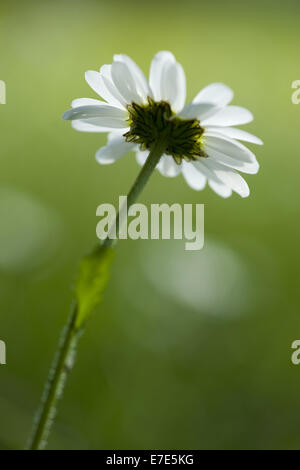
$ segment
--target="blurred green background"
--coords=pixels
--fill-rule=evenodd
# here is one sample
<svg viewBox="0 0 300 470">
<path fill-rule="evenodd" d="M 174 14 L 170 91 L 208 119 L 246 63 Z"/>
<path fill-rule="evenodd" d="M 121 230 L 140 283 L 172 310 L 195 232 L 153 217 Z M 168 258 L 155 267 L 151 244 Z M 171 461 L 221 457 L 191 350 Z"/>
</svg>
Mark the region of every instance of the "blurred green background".
<svg viewBox="0 0 300 470">
<path fill-rule="evenodd" d="M 300 448 L 299 368 L 291 363 L 291 342 L 300 338 L 299 285 L 299 140 L 300 106 L 291 104 L 291 82 L 299 78 L 299 33 L 300 5 L 296 1 L 206 2 L 202 1 L 128 2 L 58 0 L 33 2 L 1 1 L 0 34 L 0 78 L 7 83 L 7 105 L 0 105 L 1 165 L 0 204 L 0 338 L 7 343 L 7 365 L 0 366 L 0 448 L 23 448 L 72 297 L 72 284 L 80 257 L 95 243 L 96 207 L 103 202 L 116 203 L 120 194 L 126 194 L 139 168 L 132 153 L 112 166 L 99 166 L 94 159 L 95 151 L 105 143 L 105 135 L 77 133 L 60 117 L 75 97 L 96 97 L 84 81 L 84 72 L 110 62 L 114 53 L 128 53 L 148 72 L 150 61 L 157 50 L 171 50 L 183 65 L 187 76 L 188 100 L 209 82 L 222 81 L 235 89 L 235 103 L 252 109 L 256 120 L 244 128 L 263 138 L 265 146 L 254 149 L 261 164 L 260 174 L 246 177 L 252 192 L 246 201 L 236 195 L 224 201 L 209 189 L 194 193 L 181 178 L 166 179 L 156 172 L 139 201 L 147 203 L 205 203 L 205 248 L 200 252 L 185 252 L 183 242 L 155 241 L 120 241 L 104 302 L 93 317 L 80 344 L 77 364 L 69 379 L 49 444 L 49 449 L 177 449 L 224 449 Z"/>
</svg>

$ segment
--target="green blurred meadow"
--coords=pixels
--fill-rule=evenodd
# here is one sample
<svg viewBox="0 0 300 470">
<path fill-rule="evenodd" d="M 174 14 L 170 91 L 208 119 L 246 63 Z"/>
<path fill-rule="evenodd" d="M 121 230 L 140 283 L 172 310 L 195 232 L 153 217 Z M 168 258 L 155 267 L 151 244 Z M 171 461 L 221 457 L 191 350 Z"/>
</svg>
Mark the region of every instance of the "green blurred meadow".
<svg viewBox="0 0 300 470">
<path fill-rule="evenodd" d="M 84 80 L 84 72 L 110 62 L 114 53 L 128 53 L 148 72 L 150 61 L 158 50 L 171 50 L 185 68 L 189 100 L 209 82 L 222 81 L 235 89 L 234 103 L 252 109 L 255 121 L 244 128 L 263 138 L 265 145 L 254 149 L 262 166 L 258 175 L 245 175 L 252 193 L 247 200 L 235 195 L 224 201 L 209 189 L 195 193 L 181 178 L 167 179 L 155 173 L 139 201 L 146 203 L 205 203 L 205 248 L 199 252 L 185 251 L 183 241 L 121 241 L 118 245 L 110 282 L 102 304 L 95 312 L 80 343 L 77 363 L 69 379 L 49 444 L 49 449 L 298 449 L 300 445 L 300 368 L 291 363 L 291 342 L 300 338 L 299 261 L 299 141 L 300 107 L 291 103 L 291 82 L 300 78 L 299 57 L 300 4 L 295 1 L 170 1 L 118 2 L 84 0 L 0 2 L 0 77 L 7 85 L 7 105 L 0 105 L 1 166 L 0 199 L 0 338 L 7 343 L 7 364 L 0 366 L 0 449 L 21 449 L 25 443 L 72 296 L 72 286 L 79 259 L 96 241 L 96 207 L 103 202 L 117 203 L 119 195 L 126 194 L 139 168 L 132 153 L 111 166 L 99 166 L 93 155 L 106 141 L 105 135 L 77 133 L 60 117 L 76 97 L 96 97 Z"/>
</svg>

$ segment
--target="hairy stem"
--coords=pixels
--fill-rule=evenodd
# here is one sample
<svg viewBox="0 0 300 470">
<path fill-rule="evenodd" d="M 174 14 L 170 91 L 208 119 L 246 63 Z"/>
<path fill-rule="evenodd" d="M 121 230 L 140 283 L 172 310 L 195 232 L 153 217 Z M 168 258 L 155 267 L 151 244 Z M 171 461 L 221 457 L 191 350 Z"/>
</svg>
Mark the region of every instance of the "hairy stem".
<svg viewBox="0 0 300 470">
<path fill-rule="evenodd" d="M 80 335 L 74 328 L 77 311 L 77 305 L 74 306 L 67 324 L 63 329 L 60 342 L 52 365 L 50 369 L 42 398 L 40 407 L 34 420 L 33 431 L 28 443 L 27 449 L 36 450 L 41 450 L 45 448 L 50 430 L 56 414 L 56 405 L 59 399 L 62 395 L 67 376 L 71 369 L 74 362 L 77 343 Z"/>
<path fill-rule="evenodd" d="M 52 367 L 51 367 L 42 398 L 40 407 L 37 413 L 34 421 L 32 433 L 26 448 L 29 450 L 41 450 L 46 447 L 48 438 L 53 422 L 55 418 L 58 400 L 62 397 L 67 377 L 74 363 L 78 341 L 84 329 L 76 326 L 78 314 L 78 303 L 76 302 L 73 307 L 69 320 L 62 332 L 61 340 L 58 347 Z M 162 134 L 152 148 L 146 161 L 130 190 L 127 197 L 127 209 L 133 204 L 145 186 L 161 157 L 166 147 L 166 136 Z M 115 241 L 108 236 L 104 241 L 101 246 L 109 247 L 113 245 Z M 118 233 L 120 222 L 120 213 L 118 213 L 115 222 L 116 233 Z M 94 252 L 100 249 L 99 244 Z"/>
</svg>

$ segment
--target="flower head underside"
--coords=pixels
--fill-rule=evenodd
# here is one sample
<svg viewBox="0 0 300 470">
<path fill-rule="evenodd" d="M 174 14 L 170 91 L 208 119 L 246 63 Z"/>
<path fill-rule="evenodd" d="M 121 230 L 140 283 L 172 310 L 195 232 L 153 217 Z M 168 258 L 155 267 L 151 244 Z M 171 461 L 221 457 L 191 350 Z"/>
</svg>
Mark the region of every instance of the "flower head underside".
<svg viewBox="0 0 300 470">
<path fill-rule="evenodd" d="M 154 143 L 163 132 L 166 136 L 166 145 L 165 154 L 172 156 L 177 164 L 180 164 L 183 159 L 187 161 L 195 161 L 200 157 L 205 157 L 207 156 L 203 149 L 203 137 L 204 130 L 197 119 L 183 119 L 176 116 L 168 102 L 164 101 L 155 102 L 152 98 L 148 97 L 147 104 L 139 104 L 133 103 L 128 106 L 130 130 L 124 134 L 125 140 L 140 145 L 141 150 L 151 150 Z"/>
<path fill-rule="evenodd" d="M 258 173 L 259 165 L 253 152 L 239 141 L 262 145 L 262 141 L 257 137 L 236 127 L 251 122 L 253 118 L 252 113 L 245 108 L 230 104 L 233 98 L 233 91 L 222 83 L 213 83 L 203 88 L 190 103 L 185 103 L 186 95 L 186 84 L 184 70 L 170 51 L 161 51 L 156 54 L 151 63 L 149 81 L 137 64 L 129 56 L 122 54 L 115 55 L 112 64 L 102 66 L 99 71 L 87 71 L 86 80 L 93 90 L 106 101 L 87 98 L 73 100 L 72 108 L 64 113 L 64 119 L 73 121 L 72 125 L 76 130 L 88 132 L 108 132 L 108 144 L 97 151 L 96 156 L 97 161 L 102 164 L 113 163 L 131 150 L 135 151 L 138 163 L 143 166 L 159 134 L 164 133 L 166 138 L 166 148 L 156 167 L 163 176 L 174 177 L 181 173 L 189 186 L 196 190 L 202 190 L 207 183 L 218 194 L 223 197 L 229 197 L 233 190 L 243 197 L 249 196 L 249 187 L 239 172 L 251 174 Z"/>
</svg>

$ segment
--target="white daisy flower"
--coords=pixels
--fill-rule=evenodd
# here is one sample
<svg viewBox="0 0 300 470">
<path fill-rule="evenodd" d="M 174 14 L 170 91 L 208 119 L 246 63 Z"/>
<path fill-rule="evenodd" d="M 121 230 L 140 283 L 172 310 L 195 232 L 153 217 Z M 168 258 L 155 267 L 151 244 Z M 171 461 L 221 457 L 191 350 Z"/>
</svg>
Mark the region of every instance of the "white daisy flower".
<svg viewBox="0 0 300 470">
<path fill-rule="evenodd" d="M 143 165 L 158 134 L 168 128 L 169 135 L 166 149 L 157 166 L 161 174 L 168 177 L 175 177 L 181 173 L 189 186 L 196 190 L 202 190 L 207 182 L 216 193 L 225 198 L 231 195 L 233 190 L 243 197 L 249 196 L 249 187 L 238 171 L 250 174 L 258 173 L 259 165 L 254 154 L 238 141 L 244 141 L 260 145 L 263 143 L 259 138 L 233 126 L 243 125 L 253 120 L 252 113 L 243 107 L 229 105 L 233 98 L 233 90 L 221 83 L 214 83 L 207 86 L 198 93 L 191 103 L 185 104 L 186 96 L 186 82 L 184 70 L 171 52 L 162 51 L 157 53 L 151 63 L 149 82 L 137 64 L 127 55 L 115 55 L 113 64 L 101 66 L 100 72 L 94 71 L 87 71 L 85 77 L 90 87 L 106 101 L 87 98 L 76 99 L 72 103 L 72 108 L 64 113 L 63 119 L 72 121 L 73 126 L 76 130 L 88 132 L 108 132 L 108 143 L 96 153 L 96 160 L 102 164 L 113 163 L 131 150 L 135 150 L 138 163 Z"/>
</svg>

